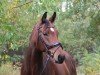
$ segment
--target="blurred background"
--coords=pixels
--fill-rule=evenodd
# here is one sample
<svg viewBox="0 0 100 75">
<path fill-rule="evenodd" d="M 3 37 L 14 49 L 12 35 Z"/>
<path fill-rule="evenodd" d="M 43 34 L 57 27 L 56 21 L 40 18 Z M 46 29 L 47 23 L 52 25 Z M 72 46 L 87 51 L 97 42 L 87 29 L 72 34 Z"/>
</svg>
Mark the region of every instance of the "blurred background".
<svg viewBox="0 0 100 75">
<path fill-rule="evenodd" d="M 58 29 L 59 33 L 59 39 L 61 42 L 65 50 L 71 54 L 75 59 L 76 60 L 77 68 L 78 75 L 100 75 L 100 1 L 98 0 L 0 0 L 0 75 L 19 75 L 20 73 L 19 69 L 20 71 L 21 62 L 23 58 L 23 53 L 27 47 L 28 45 L 29 37 L 31 33 L 33 27 L 40 19 L 43 13 L 47 11 L 48 13 L 48 17 L 52 15 L 54 11 L 57 12 L 57 17 L 55 23 L 55 27 Z"/>
</svg>

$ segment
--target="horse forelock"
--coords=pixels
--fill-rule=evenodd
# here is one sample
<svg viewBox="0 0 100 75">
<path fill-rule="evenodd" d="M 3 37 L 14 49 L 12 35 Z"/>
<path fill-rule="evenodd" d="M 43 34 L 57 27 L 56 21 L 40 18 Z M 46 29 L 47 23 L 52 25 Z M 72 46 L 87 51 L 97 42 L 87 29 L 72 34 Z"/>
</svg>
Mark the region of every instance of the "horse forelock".
<svg viewBox="0 0 100 75">
<path fill-rule="evenodd" d="M 45 18 L 45 22 L 44 22 L 46 26 L 49 26 L 50 24 L 48 20 L 46 19 Z"/>
</svg>

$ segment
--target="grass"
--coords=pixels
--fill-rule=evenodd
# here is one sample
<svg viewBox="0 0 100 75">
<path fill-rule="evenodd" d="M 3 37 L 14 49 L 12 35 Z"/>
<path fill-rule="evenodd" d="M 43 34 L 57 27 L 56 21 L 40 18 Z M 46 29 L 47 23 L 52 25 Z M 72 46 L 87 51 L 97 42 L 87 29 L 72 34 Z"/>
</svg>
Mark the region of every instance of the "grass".
<svg viewBox="0 0 100 75">
<path fill-rule="evenodd" d="M 20 75 L 20 69 L 18 68 L 17 67 L 15 71 L 14 69 L 11 65 L 11 64 L 8 63 L 3 65 L 0 67 L 0 75 Z M 79 75 L 86 75 L 82 73 L 79 69 L 80 68 L 77 68 L 78 74 Z"/>
<path fill-rule="evenodd" d="M 0 68 L 0 75 L 20 75 L 20 68 L 16 67 L 15 68 L 17 69 L 14 69 L 10 63 L 9 63 L 2 65 Z M 88 74 L 84 72 L 83 68 L 82 67 L 82 66 L 78 67 L 77 68 L 77 75 L 100 75 L 100 73 L 99 72 L 95 73 Z"/>
<path fill-rule="evenodd" d="M 3 65 L 0 67 L 0 75 L 20 75 L 20 71 L 19 68 L 16 68 L 16 70 L 13 68 L 11 64 L 8 63 Z"/>
<path fill-rule="evenodd" d="M 0 75 L 20 75 L 20 69 L 19 68 L 15 68 L 17 69 L 15 70 L 10 63 L 6 63 L 8 64 L 3 64 L 0 68 Z M 80 74 L 80 72 L 78 72 L 79 74 L 77 75 L 83 75 L 85 74 Z"/>
</svg>

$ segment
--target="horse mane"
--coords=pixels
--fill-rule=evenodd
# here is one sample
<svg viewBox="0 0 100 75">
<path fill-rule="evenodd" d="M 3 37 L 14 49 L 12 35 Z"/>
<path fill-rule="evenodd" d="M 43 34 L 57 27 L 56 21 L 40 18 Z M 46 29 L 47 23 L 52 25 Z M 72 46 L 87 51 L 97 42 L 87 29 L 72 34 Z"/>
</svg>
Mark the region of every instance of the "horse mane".
<svg viewBox="0 0 100 75">
<path fill-rule="evenodd" d="M 42 66 L 43 62 L 42 64 L 43 56 L 42 52 L 37 52 L 40 50 L 37 50 L 36 46 L 37 48 L 38 34 L 38 28 L 37 30 L 38 26 L 36 25 L 33 29 L 31 35 L 29 39 L 29 44 L 28 48 L 25 53 L 24 56 L 24 58 L 23 67 L 24 65 L 23 70 L 24 71 L 26 75 L 39 75 L 38 72 L 39 74 L 41 70 L 43 66 L 43 64 Z M 35 74 L 32 74 L 33 73 Z"/>
</svg>

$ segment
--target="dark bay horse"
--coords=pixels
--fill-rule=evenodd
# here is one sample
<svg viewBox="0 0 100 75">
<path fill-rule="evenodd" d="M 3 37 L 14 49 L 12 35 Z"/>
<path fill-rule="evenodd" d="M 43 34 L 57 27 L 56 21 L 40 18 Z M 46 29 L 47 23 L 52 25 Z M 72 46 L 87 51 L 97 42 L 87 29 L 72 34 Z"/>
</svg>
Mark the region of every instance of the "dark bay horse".
<svg viewBox="0 0 100 75">
<path fill-rule="evenodd" d="M 75 62 L 71 55 L 65 51 L 64 51 L 61 43 L 59 42 L 58 37 L 58 32 L 56 28 L 54 26 L 54 22 L 56 18 L 56 12 L 54 12 L 54 13 L 48 20 L 47 17 L 47 12 L 45 12 L 42 17 L 40 21 L 36 24 L 32 31 L 29 41 L 29 46 L 25 54 L 24 60 L 22 64 L 21 71 L 21 75 L 77 75 L 76 72 Z"/>
</svg>

